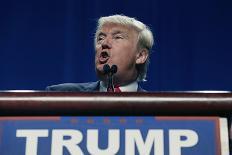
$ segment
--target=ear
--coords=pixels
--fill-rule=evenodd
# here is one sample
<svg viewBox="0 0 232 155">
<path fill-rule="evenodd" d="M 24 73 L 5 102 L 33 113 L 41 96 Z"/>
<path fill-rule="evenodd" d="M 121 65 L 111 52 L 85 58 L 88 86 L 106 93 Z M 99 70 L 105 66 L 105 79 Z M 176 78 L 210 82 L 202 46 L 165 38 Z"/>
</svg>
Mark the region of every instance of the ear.
<svg viewBox="0 0 232 155">
<path fill-rule="evenodd" d="M 141 64 L 145 63 L 148 57 L 148 53 L 147 49 L 143 49 L 139 51 L 136 56 L 136 64 Z"/>
</svg>

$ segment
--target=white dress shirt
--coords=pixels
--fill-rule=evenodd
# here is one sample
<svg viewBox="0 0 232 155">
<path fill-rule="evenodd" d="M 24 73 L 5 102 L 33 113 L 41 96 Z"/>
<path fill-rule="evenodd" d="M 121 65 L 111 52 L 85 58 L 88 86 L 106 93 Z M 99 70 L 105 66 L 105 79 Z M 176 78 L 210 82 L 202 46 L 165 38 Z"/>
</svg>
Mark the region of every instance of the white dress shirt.
<svg viewBox="0 0 232 155">
<path fill-rule="evenodd" d="M 136 92 L 138 88 L 138 82 L 136 81 L 133 82 L 129 84 L 124 86 L 120 86 L 119 88 L 121 91 L 122 92 Z M 100 83 L 100 92 L 107 92 L 107 88 L 101 80 Z"/>
</svg>

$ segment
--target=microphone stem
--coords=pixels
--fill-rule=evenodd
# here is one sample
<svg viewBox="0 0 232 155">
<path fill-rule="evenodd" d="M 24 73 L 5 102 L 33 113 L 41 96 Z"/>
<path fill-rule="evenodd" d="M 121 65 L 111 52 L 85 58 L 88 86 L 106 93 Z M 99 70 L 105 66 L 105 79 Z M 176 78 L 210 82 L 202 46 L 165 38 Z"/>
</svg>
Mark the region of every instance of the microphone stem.
<svg viewBox="0 0 232 155">
<path fill-rule="evenodd" d="M 107 91 L 110 92 L 114 92 L 113 78 L 113 74 L 110 73 L 108 77 L 108 84 Z"/>
</svg>

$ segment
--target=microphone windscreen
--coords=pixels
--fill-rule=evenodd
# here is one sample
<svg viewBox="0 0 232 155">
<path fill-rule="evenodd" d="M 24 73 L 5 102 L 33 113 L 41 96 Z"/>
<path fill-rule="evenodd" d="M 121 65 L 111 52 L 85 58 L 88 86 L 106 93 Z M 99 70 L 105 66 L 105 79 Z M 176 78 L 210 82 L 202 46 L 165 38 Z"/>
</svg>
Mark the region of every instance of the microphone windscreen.
<svg viewBox="0 0 232 155">
<path fill-rule="evenodd" d="M 107 64 L 106 63 L 103 67 L 104 74 L 108 74 L 110 71 L 111 70 L 109 65 Z"/>
<path fill-rule="evenodd" d="M 117 72 L 117 66 L 116 65 L 112 65 L 111 68 L 111 73 L 114 74 Z"/>
</svg>

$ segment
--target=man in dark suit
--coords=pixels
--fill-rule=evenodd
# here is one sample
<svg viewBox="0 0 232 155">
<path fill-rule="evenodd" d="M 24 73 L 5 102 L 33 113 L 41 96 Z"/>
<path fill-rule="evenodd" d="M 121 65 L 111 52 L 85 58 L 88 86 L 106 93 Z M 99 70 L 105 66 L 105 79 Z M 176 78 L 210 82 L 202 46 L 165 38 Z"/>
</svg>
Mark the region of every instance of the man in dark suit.
<svg viewBox="0 0 232 155">
<path fill-rule="evenodd" d="M 52 91 L 64 91 L 87 92 L 97 91 L 106 92 L 109 84 L 108 76 L 106 74 L 103 66 L 107 64 L 110 66 L 117 65 L 117 71 L 113 77 L 113 83 L 117 90 L 124 92 L 144 91 L 138 84 L 139 81 L 144 81 L 146 77 L 147 69 L 149 61 L 149 57 L 150 51 L 153 45 L 153 35 L 149 28 L 144 24 L 134 18 L 132 18 L 122 15 L 114 15 L 112 16 L 102 17 L 98 20 L 98 24 L 95 36 L 95 65 L 96 73 L 100 81 L 95 82 L 85 83 L 69 83 L 50 86 L 47 87 L 47 90 Z"/>
</svg>

